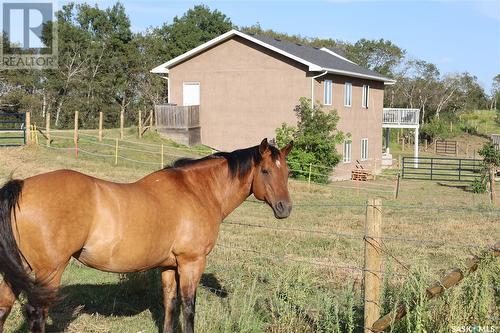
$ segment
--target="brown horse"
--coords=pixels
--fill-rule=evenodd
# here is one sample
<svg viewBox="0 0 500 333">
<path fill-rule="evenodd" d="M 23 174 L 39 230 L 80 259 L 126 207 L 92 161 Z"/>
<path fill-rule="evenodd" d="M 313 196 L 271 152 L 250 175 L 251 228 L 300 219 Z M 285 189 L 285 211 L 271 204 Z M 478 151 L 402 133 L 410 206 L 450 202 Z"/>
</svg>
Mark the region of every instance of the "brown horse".
<svg viewBox="0 0 500 333">
<path fill-rule="evenodd" d="M 172 166 L 148 175 L 135 183 L 121 184 L 97 179 L 74 171 L 62 170 L 47 173 L 22 180 L 10 180 L 0 190 L 0 271 L 4 276 L 4 281 L 0 286 L 0 332 L 15 300 L 22 291 L 28 299 L 25 309 L 31 332 L 44 332 L 49 307 L 56 300 L 62 274 L 71 257 L 93 268 L 111 272 L 134 272 L 157 268 L 161 268 L 165 315 L 163 332 L 173 332 L 173 315 L 179 293 L 183 311 L 183 332 L 194 332 L 194 323 L 196 290 L 206 263 L 206 258 L 215 245 L 221 221 L 253 193 L 255 197 L 268 203 L 272 208 L 277 219 L 289 217 L 292 206 L 287 186 L 288 178 L 288 167 L 285 159 L 292 147 L 291 143 L 279 151 L 264 139 L 260 145 L 227 153 L 217 153 L 197 160 L 183 159 L 176 161 Z"/>
</svg>

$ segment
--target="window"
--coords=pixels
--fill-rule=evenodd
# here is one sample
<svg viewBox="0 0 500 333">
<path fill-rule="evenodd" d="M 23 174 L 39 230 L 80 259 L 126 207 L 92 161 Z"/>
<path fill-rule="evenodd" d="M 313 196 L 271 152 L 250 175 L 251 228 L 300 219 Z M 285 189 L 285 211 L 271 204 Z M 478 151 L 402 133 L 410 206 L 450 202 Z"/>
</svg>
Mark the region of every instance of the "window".
<svg viewBox="0 0 500 333">
<path fill-rule="evenodd" d="M 361 160 L 367 160 L 368 158 L 368 140 L 369 139 L 365 138 L 361 140 Z"/>
<path fill-rule="evenodd" d="M 324 105 L 332 105 L 332 81 L 330 80 L 324 80 Z"/>
<path fill-rule="evenodd" d="M 201 105 L 200 104 L 200 83 L 198 82 L 183 82 L 183 106 Z"/>
<path fill-rule="evenodd" d="M 344 88 L 344 106 L 349 107 L 351 107 L 352 103 L 352 84 L 348 82 L 346 82 Z"/>
<path fill-rule="evenodd" d="M 368 108 L 369 104 L 369 85 L 363 85 L 362 96 L 362 107 L 367 108 Z"/>
<path fill-rule="evenodd" d="M 344 141 L 343 150 L 343 162 L 346 163 L 350 163 L 351 161 L 351 140 L 346 140 Z"/>
</svg>

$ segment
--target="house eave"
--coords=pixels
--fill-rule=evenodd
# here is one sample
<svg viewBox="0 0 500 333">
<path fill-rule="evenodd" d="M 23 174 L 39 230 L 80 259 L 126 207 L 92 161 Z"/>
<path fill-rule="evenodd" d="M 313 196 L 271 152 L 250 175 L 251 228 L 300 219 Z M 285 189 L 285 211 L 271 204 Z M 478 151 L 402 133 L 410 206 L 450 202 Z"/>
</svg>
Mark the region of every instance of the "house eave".
<svg viewBox="0 0 500 333">
<path fill-rule="evenodd" d="M 386 85 L 391 85 L 396 83 L 396 80 L 391 79 L 384 77 L 353 72 L 329 68 L 323 68 L 322 70 L 328 71 L 328 73 L 334 74 L 343 75 L 351 77 L 355 77 L 364 79 L 368 79 L 376 81 L 380 81 L 384 83 Z"/>
<path fill-rule="evenodd" d="M 235 36 L 238 36 L 282 55 L 305 65 L 308 66 L 309 71 L 317 71 L 321 70 L 321 67 L 313 63 L 307 61 L 259 40 L 241 32 L 233 29 L 203 44 L 160 65 L 152 69 L 150 72 L 159 74 L 168 73 L 169 68 L 170 68 L 181 62 L 190 58 L 206 50 Z"/>
</svg>

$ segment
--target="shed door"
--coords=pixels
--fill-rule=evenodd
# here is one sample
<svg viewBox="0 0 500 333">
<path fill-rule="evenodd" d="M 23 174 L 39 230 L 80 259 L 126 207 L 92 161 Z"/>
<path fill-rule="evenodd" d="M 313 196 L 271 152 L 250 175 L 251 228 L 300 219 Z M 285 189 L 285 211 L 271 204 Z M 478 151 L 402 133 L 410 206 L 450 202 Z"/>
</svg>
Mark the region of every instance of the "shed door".
<svg viewBox="0 0 500 333">
<path fill-rule="evenodd" d="M 200 105 L 200 84 L 198 83 L 183 83 L 183 106 Z"/>
</svg>

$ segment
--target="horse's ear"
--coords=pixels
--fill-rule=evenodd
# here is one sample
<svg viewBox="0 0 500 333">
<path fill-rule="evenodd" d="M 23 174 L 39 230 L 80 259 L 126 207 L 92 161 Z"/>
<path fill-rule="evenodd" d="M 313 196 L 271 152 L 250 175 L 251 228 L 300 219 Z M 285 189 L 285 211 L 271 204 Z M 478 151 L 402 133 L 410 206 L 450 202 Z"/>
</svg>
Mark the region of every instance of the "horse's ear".
<svg viewBox="0 0 500 333">
<path fill-rule="evenodd" d="M 262 156 L 269 148 L 269 145 L 267 139 L 268 138 L 264 138 L 261 142 L 259 146 L 259 151 Z"/>
<path fill-rule="evenodd" d="M 284 155 L 286 158 L 292 149 L 293 147 L 293 141 L 290 142 L 290 143 L 281 149 L 281 153 L 284 154 Z"/>
</svg>

